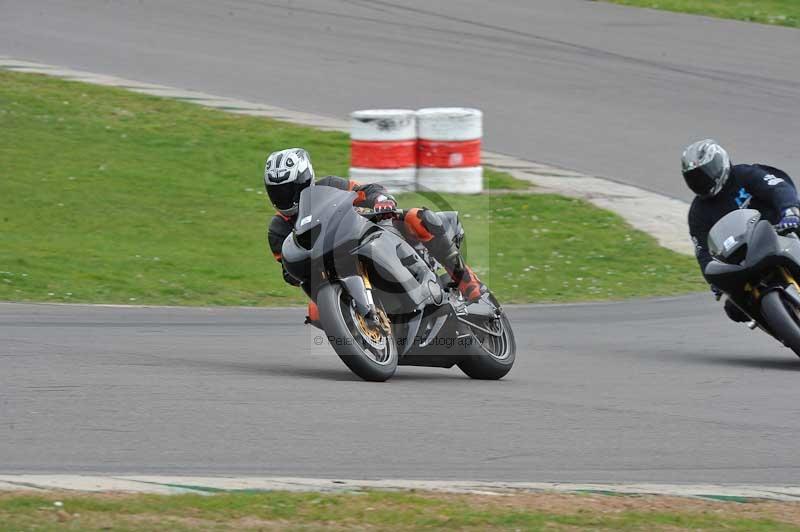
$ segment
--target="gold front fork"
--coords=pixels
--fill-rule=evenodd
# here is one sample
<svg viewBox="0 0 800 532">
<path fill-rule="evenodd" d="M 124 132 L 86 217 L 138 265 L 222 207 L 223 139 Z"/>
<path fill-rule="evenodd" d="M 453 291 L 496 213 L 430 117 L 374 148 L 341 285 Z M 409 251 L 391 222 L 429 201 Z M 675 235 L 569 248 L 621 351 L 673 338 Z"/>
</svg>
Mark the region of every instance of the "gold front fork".
<svg viewBox="0 0 800 532">
<path fill-rule="evenodd" d="M 366 269 L 361 262 L 358 262 L 357 268 L 359 273 L 363 280 L 366 289 L 369 302 L 376 314 L 380 326 L 386 334 L 391 334 L 391 323 L 387 315 L 383 309 L 378 307 L 374 302 L 371 291 L 372 289 L 371 283 Z"/>
<path fill-rule="evenodd" d="M 779 269 L 785 281 L 790 285 L 794 286 L 800 294 L 800 285 L 793 277 L 788 270 L 781 266 Z M 755 287 L 748 283 L 745 287 L 746 292 L 751 292 L 755 299 L 758 300 L 760 299 L 760 291 Z"/>
<path fill-rule="evenodd" d="M 372 289 L 368 274 L 366 269 L 361 262 L 358 262 L 358 271 L 362 278 L 364 282 L 365 286 L 367 290 L 371 290 Z"/>
<path fill-rule="evenodd" d="M 792 276 L 785 268 L 781 267 L 780 269 L 782 274 L 784 278 L 787 282 L 788 283 L 794 286 L 798 291 L 800 294 L 800 286 L 797 282 Z"/>
</svg>

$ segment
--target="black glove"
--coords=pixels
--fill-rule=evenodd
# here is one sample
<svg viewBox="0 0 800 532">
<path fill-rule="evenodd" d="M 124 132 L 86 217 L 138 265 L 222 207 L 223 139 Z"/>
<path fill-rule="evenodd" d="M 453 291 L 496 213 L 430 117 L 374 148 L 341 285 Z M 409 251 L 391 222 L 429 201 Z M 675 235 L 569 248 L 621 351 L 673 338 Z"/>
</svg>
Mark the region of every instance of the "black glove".
<svg viewBox="0 0 800 532">
<path fill-rule="evenodd" d="M 775 228 L 781 233 L 796 230 L 800 227 L 800 210 L 796 207 L 790 207 L 792 208 L 785 209 L 782 214 L 782 218 Z"/>
</svg>

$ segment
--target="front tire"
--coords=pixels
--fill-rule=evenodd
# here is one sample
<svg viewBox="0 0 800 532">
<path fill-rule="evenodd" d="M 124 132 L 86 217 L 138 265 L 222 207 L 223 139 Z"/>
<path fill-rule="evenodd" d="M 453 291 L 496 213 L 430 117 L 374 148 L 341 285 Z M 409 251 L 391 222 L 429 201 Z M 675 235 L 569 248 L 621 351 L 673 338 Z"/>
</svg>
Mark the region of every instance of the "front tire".
<svg viewBox="0 0 800 532">
<path fill-rule="evenodd" d="M 332 346 L 339 357 L 351 371 L 366 381 L 382 382 L 392 377 L 396 370 L 398 361 L 397 347 L 392 334 L 386 335 L 376 343 L 373 337 L 366 337 L 354 311 L 351 302 L 338 283 L 326 284 L 319 289 L 317 296 L 317 303 L 320 313 L 321 324 Z M 380 350 L 379 345 L 385 346 Z"/>
<path fill-rule="evenodd" d="M 793 350 L 796 355 L 800 356 L 800 325 L 797 318 L 797 311 L 784 301 L 780 290 L 773 290 L 764 295 L 761 300 L 761 311 L 768 324 L 777 337 L 788 347 Z"/>
</svg>

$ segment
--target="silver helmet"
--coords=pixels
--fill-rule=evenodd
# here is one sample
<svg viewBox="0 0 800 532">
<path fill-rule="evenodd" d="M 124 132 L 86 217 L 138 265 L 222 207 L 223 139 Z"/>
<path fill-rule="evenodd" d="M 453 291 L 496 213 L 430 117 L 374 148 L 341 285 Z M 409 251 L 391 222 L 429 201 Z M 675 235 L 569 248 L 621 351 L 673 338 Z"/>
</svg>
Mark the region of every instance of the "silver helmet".
<svg viewBox="0 0 800 532">
<path fill-rule="evenodd" d="M 701 198 L 708 198 L 717 195 L 724 186 L 730 174 L 731 164 L 728 154 L 715 140 L 707 139 L 690 144 L 684 151 L 682 157 L 682 174 L 689 188 Z"/>
</svg>

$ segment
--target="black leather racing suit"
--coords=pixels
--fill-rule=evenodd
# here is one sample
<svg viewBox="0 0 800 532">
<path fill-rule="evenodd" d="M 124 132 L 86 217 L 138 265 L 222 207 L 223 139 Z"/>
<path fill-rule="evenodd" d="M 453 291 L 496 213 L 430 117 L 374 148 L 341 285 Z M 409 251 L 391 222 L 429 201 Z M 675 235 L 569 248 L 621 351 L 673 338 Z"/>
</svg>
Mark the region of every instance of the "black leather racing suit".
<svg viewBox="0 0 800 532">
<path fill-rule="evenodd" d="M 785 209 L 800 206 L 800 202 L 793 181 L 786 173 L 776 168 L 759 164 L 750 165 L 742 164 L 732 166 L 729 178 L 722 190 L 715 196 L 708 198 L 696 197 L 691 205 L 688 218 L 690 234 L 695 246 L 695 253 L 702 272 L 712 259 L 707 242 L 709 231 L 717 221 L 734 210 L 748 208 L 759 210 L 764 218 L 775 224 L 779 222 Z M 733 321 L 745 321 L 749 319 L 728 299 L 724 308 Z"/>
</svg>

